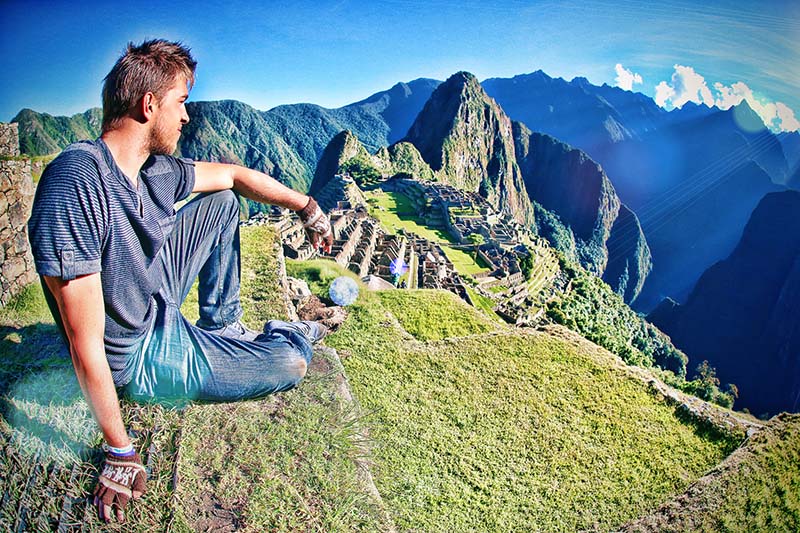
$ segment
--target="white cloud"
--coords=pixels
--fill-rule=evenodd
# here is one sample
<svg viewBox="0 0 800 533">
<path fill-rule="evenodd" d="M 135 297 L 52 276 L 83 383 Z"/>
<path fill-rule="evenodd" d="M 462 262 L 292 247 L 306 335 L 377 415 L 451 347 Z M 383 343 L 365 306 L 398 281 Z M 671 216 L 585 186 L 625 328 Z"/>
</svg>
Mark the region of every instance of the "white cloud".
<svg viewBox="0 0 800 533">
<path fill-rule="evenodd" d="M 675 96 L 675 92 L 673 88 L 668 85 L 666 81 L 662 81 L 655 88 L 656 93 L 655 100 L 658 106 L 666 108 L 673 107 L 670 102 Z"/>
<path fill-rule="evenodd" d="M 718 108 L 725 110 L 744 101 L 757 113 L 764 123 L 774 131 L 795 131 L 800 129 L 800 124 L 794 114 L 793 110 L 781 102 L 773 102 L 755 95 L 748 85 L 743 82 L 737 82 L 728 87 L 718 82 L 713 85 L 719 95 L 715 102 Z"/>
<path fill-rule="evenodd" d="M 679 65 L 674 65 L 674 72 L 671 79 L 674 92 L 674 96 L 672 100 L 672 105 L 679 108 L 689 101 L 699 104 L 701 103 L 710 107 L 714 105 L 714 100 L 703 76 L 695 72 L 692 67 Z"/>
<path fill-rule="evenodd" d="M 776 105 L 779 122 L 781 131 L 796 131 L 800 130 L 800 121 L 796 118 L 793 110 L 781 102 L 777 102 Z"/>
<path fill-rule="evenodd" d="M 726 110 L 745 101 L 760 117 L 766 126 L 775 131 L 797 131 L 800 127 L 800 123 L 796 117 L 793 110 L 781 102 L 773 102 L 761 97 L 756 96 L 747 84 L 740 81 L 728 86 L 718 82 L 712 84 L 716 95 L 715 99 L 703 76 L 695 72 L 693 68 L 676 64 L 670 82 L 662 81 L 655 87 L 655 101 L 658 105 L 667 109 L 679 108 L 690 101 L 698 104 L 702 103 L 710 107 L 715 105 L 721 109 Z"/>
<path fill-rule="evenodd" d="M 632 90 L 634 84 L 642 84 L 643 80 L 640 74 L 632 72 L 631 70 L 625 69 L 619 62 L 615 66 L 615 70 L 617 75 L 615 79 L 616 86 L 628 91 Z"/>
</svg>

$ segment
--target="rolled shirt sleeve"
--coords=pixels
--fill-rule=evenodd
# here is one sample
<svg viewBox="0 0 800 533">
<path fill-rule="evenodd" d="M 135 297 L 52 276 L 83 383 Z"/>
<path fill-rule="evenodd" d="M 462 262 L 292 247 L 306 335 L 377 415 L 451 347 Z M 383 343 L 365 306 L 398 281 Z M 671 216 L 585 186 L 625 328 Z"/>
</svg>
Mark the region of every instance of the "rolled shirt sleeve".
<svg viewBox="0 0 800 533">
<path fill-rule="evenodd" d="M 50 164 L 43 174 L 38 186 L 29 223 L 29 235 L 36 268 L 39 274 L 70 280 L 76 277 L 101 271 L 101 250 L 107 227 L 105 197 L 98 167 L 90 155 L 83 151 L 76 150 L 63 153 Z"/>
</svg>

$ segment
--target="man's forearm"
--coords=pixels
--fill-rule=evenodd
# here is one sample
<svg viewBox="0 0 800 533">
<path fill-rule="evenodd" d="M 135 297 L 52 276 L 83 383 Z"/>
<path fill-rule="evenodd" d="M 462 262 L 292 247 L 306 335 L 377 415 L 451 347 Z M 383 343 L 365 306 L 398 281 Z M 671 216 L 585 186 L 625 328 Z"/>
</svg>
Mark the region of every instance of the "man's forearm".
<svg viewBox="0 0 800 533">
<path fill-rule="evenodd" d="M 87 402 L 107 442 L 113 447 L 123 447 L 130 443 L 121 416 L 116 390 L 106 357 L 103 337 L 105 317 L 100 274 L 96 273 L 65 281 L 59 278 L 45 276 L 44 280 L 57 303 L 69 344 L 72 359 L 77 378 Z"/>
<path fill-rule="evenodd" d="M 194 192 L 206 192 L 232 189 L 244 196 L 259 202 L 277 205 L 297 211 L 307 206 L 309 200 L 308 196 L 285 186 L 267 174 L 238 165 L 208 162 L 195 162 L 195 183 Z"/>
<path fill-rule="evenodd" d="M 100 352 L 92 355 L 76 353 L 77 349 L 71 349 L 75 372 L 85 398 L 100 428 L 106 442 L 110 445 L 116 447 L 124 447 L 130 443 L 121 415 L 118 397 L 111 373 L 105 358 L 105 353 L 101 344 Z M 102 364 L 84 364 L 84 361 L 98 361 Z"/>
<path fill-rule="evenodd" d="M 309 197 L 286 186 L 266 174 L 236 165 L 233 177 L 233 189 L 244 196 L 259 202 L 277 205 L 296 211 L 303 209 L 308 203 Z"/>
</svg>

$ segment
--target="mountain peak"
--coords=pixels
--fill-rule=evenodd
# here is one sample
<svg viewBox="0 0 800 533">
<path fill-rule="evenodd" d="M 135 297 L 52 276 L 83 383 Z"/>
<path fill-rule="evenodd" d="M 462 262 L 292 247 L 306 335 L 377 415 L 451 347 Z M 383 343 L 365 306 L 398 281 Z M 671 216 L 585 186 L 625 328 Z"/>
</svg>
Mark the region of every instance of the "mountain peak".
<svg viewBox="0 0 800 533">
<path fill-rule="evenodd" d="M 368 153 L 356 136 L 349 130 L 343 130 L 334 136 L 325 148 L 319 161 L 317 167 L 314 177 L 309 190 L 309 194 L 313 195 L 317 195 L 334 177 L 342 163 L 359 155 L 363 157 L 370 157 Z"/>
<path fill-rule="evenodd" d="M 483 92 L 478 79 L 471 73 L 464 71 L 459 71 L 448 78 L 442 85 L 445 91 L 463 91 L 464 89 L 468 89 L 472 91 L 479 90 Z"/>
<path fill-rule="evenodd" d="M 532 219 L 532 209 L 515 162 L 511 121 L 495 101 L 487 95 L 477 78 L 472 73 L 461 71 L 451 76 L 435 90 L 409 130 L 405 139 L 417 147 L 422 157 L 438 175 L 439 179 L 458 188 L 481 194 L 497 211 L 511 213 L 521 222 Z"/>
<path fill-rule="evenodd" d="M 766 126 L 763 120 L 749 104 L 747 100 L 743 100 L 737 105 L 731 107 L 727 113 L 731 113 L 737 126 L 749 132 L 758 132 L 766 128 Z"/>
<path fill-rule="evenodd" d="M 577 76 L 579 77 L 575 77 L 569 82 L 572 84 L 581 87 L 583 87 L 591 85 L 587 77 Z"/>
</svg>

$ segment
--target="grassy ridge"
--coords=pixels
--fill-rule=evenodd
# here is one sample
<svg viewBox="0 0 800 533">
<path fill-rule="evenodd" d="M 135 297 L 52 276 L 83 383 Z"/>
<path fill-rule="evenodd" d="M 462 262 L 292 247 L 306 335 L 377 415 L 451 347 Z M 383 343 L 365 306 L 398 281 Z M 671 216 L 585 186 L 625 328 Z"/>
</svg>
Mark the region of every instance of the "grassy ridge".
<svg viewBox="0 0 800 533">
<path fill-rule="evenodd" d="M 457 531 L 525 529 L 570 531 L 599 524 L 602 529 L 612 527 L 640 514 L 681 489 L 724 456 L 733 443 L 704 438 L 675 418 L 673 409 L 658 403 L 640 384 L 558 340 L 541 336 L 506 334 L 438 342 L 420 346 L 394 345 L 383 338 L 361 349 L 352 349 L 347 330 L 330 342 L 353 354 L 345 360 L 350 382 L 364 409 L 374 413 L 369 430 L 375 441 L 376 481 L 400 528 L 424 531 Z"/>
<path fill-rule="evenodd" d="M 228 404 L 193 405 L 186 409 L 178 473 L 181 480 L 176 497 L 178 504 L 175 524 L 188 531 L 231 528 L 244 531 L 373 531 L 381 528 L 381 519 L 374 503 L 367 498 L 358 478 L 355 460 L 362 452 L 356 442 L 353 410 L 334 394 L 336 369 L 333 362 L 317 352 L 307 378 L 297 389 L 261 400 Z M 275 233 L 270 226 L 242 228 L 243 266 L 241 292 L 245 323 L 259 331 L 267 319 L 287 317 L 274 249 Z M 193 290 L 182 309 L 187 317 L 196 317 L 196 294 Z"/>
<path fill-rule="evenodd" d="M 466 310 L 443 304 L 437 292 L 392 291 L 362 294 L 350 310 L 349 320 L 327 341 L 342 353 L 351 386 L 368 418 L 376 483 L 399 530 L 428 531 L 486 531 L 497 530 L 568 531 L 595 526 L 607 530 L 656 507 L 660 502 L 680 492 L 733 449 L 737 444 L 678 419 L 674 409 L 653 396 L 641 382 L 630 377 L 610 354 L 596 347 L 592 352 L 551 335 L 485 327 L 483 322 L 468 331 L 450 332 L 448 324 L 464 321 Z M 440 315 L 442 307 L 452 309 L 449 317 Z M 290 267 L 298 276 L 302 268 Z M 440 340 L 421 342 L 413 338 Z"/>
</svg>

